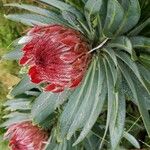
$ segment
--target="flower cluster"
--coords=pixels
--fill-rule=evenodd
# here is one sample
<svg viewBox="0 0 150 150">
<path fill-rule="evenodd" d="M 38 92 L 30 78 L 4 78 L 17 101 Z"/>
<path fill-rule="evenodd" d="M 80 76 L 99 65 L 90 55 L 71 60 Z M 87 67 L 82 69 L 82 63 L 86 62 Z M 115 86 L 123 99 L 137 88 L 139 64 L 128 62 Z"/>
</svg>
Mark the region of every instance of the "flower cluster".
<svg viewBox="0 0 150 150">
<path fill-rule="evenodd" d="M 79 32 L 70 28 L 58 25 L 48 25 L 46 26 L 36 26 L 30 30 L 24 38 L 19 41 L 19 42 L 24 44 L 23 49 L 24 54 L 21 60 L 20 59 L 20 64 L 29 66 L 29 76 L 31 77 L 31 81 L 36 84 L 43 83 L 46 85 L 45 89 L 46 91 L 59 92 L 63 91 L 66 88 L 74 88 L 79 85 L 84 75 L 90 61 L 91 55 L 88 51 L 89 51 L 89 45 L 87 41 L 83 35 Z"/>
<path fill-rule="evenodd" d="M 10 140 L 9 145 L 12 150 L 42 150 L 44 148 L 45 144 L 48 139 L 48 133 L 36 126 L 33 126 L 31 122 L 21 122 L 23 123 L 18 123 L 13 125 L 9 127 L 5 135 L 4 134 L 4 138 Z"/>
</svg>

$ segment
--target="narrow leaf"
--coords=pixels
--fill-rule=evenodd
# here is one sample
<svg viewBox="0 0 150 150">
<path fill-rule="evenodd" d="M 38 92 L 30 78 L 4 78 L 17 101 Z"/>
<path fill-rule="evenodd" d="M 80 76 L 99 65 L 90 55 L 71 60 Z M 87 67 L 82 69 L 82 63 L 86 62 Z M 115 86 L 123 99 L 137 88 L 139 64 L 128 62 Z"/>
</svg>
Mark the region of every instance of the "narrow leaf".
<svg viewBox="0 0 150 150">
<path fill-rule="evenodd" d="M 102 0 L 88 0 L 85 5 L 85 9 L 84 7 L 85 11 L 87 11 L 89 16 L 90 16 L 99 12 L 102 4 Z"/>
<path fill-rule="evenodd" d="M 119 66 L 121 71 L 129 86 L 132 92 L 133 96 L 137 101 L 138 107 L 142 117 L 145 127 L 150 137 L 150 116 L 148 110 L 146 109 L 145 100 L 144 102 L 142 98 L 143 94 L 143 93 L 140 92 L 140 89 L 138 90 L 136 85 L 134 80 L 134 83 L 131 77 L 134 75 L 132 74 L 131 74 L 128 68 L 124 66 L 122 62 L 120 60 L 119 62 Z"/>
<path fill-rule="evenodd" d="M 107 83 L 107 88 L 108 96 L 107 100 L 108 98 L 107 107 L 107 116 L 106 125 L 103 137 L 102 136 L 102 140 L 100 146 L 99 150 L 100 149 L 101 149 L 103 145 L 103 143 L 105 139 L 107 132 L 108 131 L 111 119 L 112 112 L 113 110 L 112 111 L 113 107 L 113 102 L 115 99 L 115 95 L 114 91 L 115 93 L 114 88 L 115 86 L 113 82 L 113 77 L 110 69 L 108 64 L 107 63 L 105 59 L 103 59 L 105 67 L 106 76 L 107 78 L 106 77 Z"/>
<path fill-rule="evenodd" d="M 115 53 L 113 49 L 109 48 L 106 48 L 104 49 L 107 54 L 111 57 L 116 67 L 118 66 L 117 58 Z"/>
<path fill-rule="evenodd" d="M 24 92 L 29 90 L 33 88 L 37 88 L 38 86 L 32 83 L 29 78 L 28 76 L 24 76 L 22 80 L 14 87 L 10 94 L 13 96 L 14 96 L 24 93 Z"/>
<path fill-rule="evenodd" d="M 122 20 L 124 15 L 124 11 L 122 7 L 118 1 L 116 0 L 108 0 L 107 7 L 107 13 L 105 21 L 104 29 L 103 29 L 105 34 L 111 34 L 117 30 L 119 25 L 120 25 L 120 24 Z"/>
<path fill-rule="evenodd" d="M 132 45 L 130 39 L 126 38 L 128 37 L 122 36 L 120 36 L 114 39 L 109 43 L 108 42 L 108 47 L 115 48 L 117 48 L 122 49 L 126 51 L 130 54 L 132 55 L 133 51 L 132 53 Z"/>
<path fill-rule="evenodd" d="M 150 24 L 150 18 L 149 18 L 143 22 L 132 30 L 128 33 L 128 36 L 135 36 L 139 34 L 146 26 Z"/>
<path fill-rule="evenodd" d="M 62 15 L 65 21 L 66 20 L 71 26 L 71 27 L 83 33 L 82 29 L 75 15 L 70 12 L 66 11 L 62 11 Z"/>
<path fill-rule="evenodd" d="M 86 150 L 98 150 L 99 143 L 99 141 L 100 143 L 99 138 L 97 138 L 94 134 L 90 132 L 91 133 L 87 136 L 86 137 L 84 141 L 82 142 L 84 142 L 84 146 Z"/>
<path fill-rule="evenodd" d="M 111 71 L 111 73 L 113 77 L 113 84 L 116 85 L 118 73 L 117 72 L 117 66 L 116 68 L 115 64 L 112 59 L 109 55 L 105 55 L 105 58 L 109 67 Z"/>
<path fill-rule="evenodd" d="M 56 24 L 57 22 L 60 23 L 65 24 L 63 18 L 60 17 L 60 16 L 53 12 L 39 7 L 31 5 L 25 4 L 11 3 L 9 4 L 5 4 L 5 6 L 8 6 L 15 7 L 23 9 L 36 13 L 40 15 L 45 16 L 45 18 L 41 18 L 41 19 L 46 21 L 46 17 L 48 21 L 49 19 L 50 21 L 50 19 L 54 21 Z M 38 21 L 40 21 L 39 19 Z"/>
<path fill-rule="evenodd" d="M 4 105 L 4 106 L 8 107 L 4 110 L 16 111 L 14 110 L 30 110 L 31 109 L 30 105 L 30 101 L 28 99 L 24 99 L 20 98 L 21 99 L 15 99 L 7 101 Z"/>
<path fill-rule="evenodd" d="M 66 98 L 67 94 L 67 92 L 60 93 L 56 94 L 49 92 L 44 92 L 37 98 L 36 98 L 32 107 L 31 113 L 34 121 L 37 123 L 42 123 L 53 111 L 54 113 L 54 111 L 57 107 L 63 103 Z"/>
<path fill-rule="evenodd" d="M 140 7 L 139 1 L 137 0 L 126 0 L 129 2 L 127 2 L 128 4 L 127 9 L 126 9 L 124 14 L 124 18 L 120 25 L 119 26 L 118 31 L 117 29 L 116 35 L 125 33 L 126 32 L 133 28 L 138 22 L 140 17 L 141 12 Z M 130 21 L 133 20 L 135 21 Z"/>
<path fill-rule="evenodd" d="M 77 111 L 79 108 L 81 104 L 84 97 L 84 93 L 86 92 L 88 83 L 91 73 L 92 67 L 93 67 L 93 63 L 92 62 L 89 68 L 85 78 L 81 86 L 76 89 L 70 97 L 68 102 L 61 116 L 60 121 L 61 133 L 63 137 L 66 135 L 69 129 L 71 124 L 73 121 Z"/>
<path fill-rule="evenodd" d="M 124 132 L 124 138 L 125 138 L 136 148 L 140 149 L 140 147 L 139 142 L 134 138 L 136 137 L 134 137 L 130 134 L 128 132 Z"/>
<path fill-rule="evenodd" d="M 126 114 L 125 105 L 125 97 L 122 89 L 122 85 L 121 83 L 122 81 L 120 77 L 119 80 L 120 83 L 119 84 L 118 93 L 116 93 L 116 97 L 114 101 L 113 108 L 112 115 L 110 123 L 110 129 L 109 127 L 110 132 L 110 136 L 112 149 L 114 149 L 115 150 L 118 146 L 121 139 L 123 135 L 125 122 L 125 112 Z"/>
<path fill-rule="evenodd" d="M 15 7 L 27 10 L 32 12 L 37 13 L 44 16 L 48 16 L 46 17 L 50 16 L 50 12 L 47 10 L 36 6 L 25 4 L 12 3 L 9 3 L 4 5 L 5 6 Z"/>
<path fill-rule="evenodd" d="M 77 18 L 82 18 L 82 17 L 81 13 L 72 6 L 68 4 L 58 0 L 40 0 L 40 1 L 50 5 L 59 9 L 62 11 L 67 11 L 71 12 L 77 16 Z"/>
<path fill-rule="evenodd" d="M 2 56 L 2 59 L 9 60 L 18 60 L 23 56 L 23 52 L 19 49 L 18 49 L 11 51 L 8 53 Z"/>
<path fill-rule="evenodd" d="M 22 23 L 29 26 L 40 25 L 44 25 L 48 24 L 47 20 L 48 19 L 44 17 L 39 15 L 33 14 L 8 14 L 10 15 L 5 15 L 5 18 L 18 22 Z"/>
<path fill-rule="evenodd" d="M 150 92 L 147 86 L 146 84 L 145 86 L 145 84 L 140 73 L 136 64 L 134 61 L 132 61 L 128 55 L 122 52 L 117 52 L 116 54 L 125 64 L 126 62 L 126 64 L 134 73 L 145 88 L 148 92 Z"/>
<path fill-rule="evenodd" d="M 49 18 L 36 14 L 10 14 L 6 16 L 5 14 L 5 16 L 6 18 L 14 21 L 20 22 L 26 25 L 32 26 L 36 25 L 40 25 L 55 24 L 61 24 L 63 23 L 59 21 L 61 20 L 57 20 L 53 18 Z"/>
<path fill-rule="evenodd" d="M 106 0 L 102 0 L 102 3 L 101 8 L 99 14 L 100 19 L 101 21 L 101 25 L 103 29 L 104 26 L 107 13 L 107 1 Z"/>
<path fill-rule="evenodd" d="M 4 127 L 8 128 L 9 126 L 14 124 L 17 123 L 25 121 L 27 121 L 31 120 L 30 115 L 31 114 L 26 114 L 28 113 L 24 114 L 26 113 L 21 113 L 17 114 L 10 118 L 5 122 L 0 125 L 0 127 Z"/>
<path fill-rule="evenodd" d="M 74 144 L 75 145 L 82 141 L 89 132 L 92 127 L 96 121 L 98 117 L 102 110 L 104 103 L 104 102 L 106 98 L 106 83 L 104 82 L 105 77 L 105 73 L 104 66 L 102 61 L 100 61 L 99 63 L 98 61 L 98 66 L 97 66 L 99 71 L 98 72 L 98 81 L 97 79 L 98 84 L 97 84 L 95 99 L 92 99 L 93 101 L 92 109 L 89 116 L 88 120 L 86 121 L 84 126 L 80 134 L 80 135 Z"/>
<path fill-rule="evenodd" d="M 84 2 L 81 0 L 65 0 L 65 2 L 66 2 L 78 9 L 79 11 L 83 12 L 84 6 Z"/>
<path fill-rule="evenodd" d="M 150 38 L 146 37 L 138 36 L 134 37 L 131 37 L 130 39 L 133 46 L 133 48 L 141 49 L 140 50 L 140 51 L 147 52 L 149 52 L 150 54 Z M 142 48 L 145 50 L 141 50 Z"/>
<path fill-rule="evenodd" d="M 98 75 L 96 69 L 96 62 L 94 59 L 94 62 L 92 70 L 91 76 L 87 82 L 89 82 L 87 88 L 87 89 L 83 96 L 84 97 L 81 104 L 76 113 L 75 117 L 74 117 L 72 122 L 69 128 L 67 136 L 67 139 L 71 139 L 70 138 L 78 128 L 82 127 L 85 123 L 86 121 L 89 117 L 89 115 L 91 111 L 92 107 L 91 107 L 95 98 L 95 94 L 94 96 L 96 89 L 97 85 L 96 81 L 97 83 L 97 77 Z"/>
</svg>

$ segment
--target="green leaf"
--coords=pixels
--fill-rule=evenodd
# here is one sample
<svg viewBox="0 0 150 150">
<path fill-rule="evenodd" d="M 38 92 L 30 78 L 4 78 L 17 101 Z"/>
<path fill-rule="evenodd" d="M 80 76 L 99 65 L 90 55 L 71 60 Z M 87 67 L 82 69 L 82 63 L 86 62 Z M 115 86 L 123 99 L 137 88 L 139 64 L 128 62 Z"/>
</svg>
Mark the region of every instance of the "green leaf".
<svg viewBox="0 0 150 150">
<path fill-rule="evenodd" d="M 140 72 L 142 76 L 146 81 L 150 82 L 150 69 L 146 69 L 143 65 L 139 64 L 138 63 L 138 67 Z M 150 62 L 150 57 L 149 60 Z"/>
<path fill-rule="evenodd" d="M 72 12 L 75 16 L 76 14 L 77 18 L 82 18 L 82 17 L 81 13 L 72 6 L 68 4 L 58 0 L 40 0 L 40 1 L 50 5 L 61 10 L 62 11 L 67 11 Z"/>
<path fill-rule="evenodd" d="M 10 15 L 5 15 L 6 18 L 14 21 L 20 22 L 26 25 L 32 26 L 36 25 L 40 25 L 55 24 L 59 24 L 63 23 L 58 20 L 52 18 L 48 18 L 37 14 L 8 14 Z"/>
<path fill-rule="evenodd" d="M 13 115 L 5 122 L 0 125 L 0 127 L 8 127 L 13 124 L 25 121 L 27 121 L 31 120 L 30 115 L 31 114 L 23 113 L 13 113 Z"/>
<path fill-rule="evenodd" d="M 67 11 L 63 11 L 62 14 L 63 18 L 69 22 L 72 26 L 76 26 L 78 23 L 78 22 L 75 15 Z"/>
<path fill-rule="evenodd" d="M 126 54 L 122 52 L 117 52 L 116 55 L 130 68 L 139 80 L 148 92 L 150 92 L 148 88 L 147 89 L 147 84 L 146 86 L 142 78 L 137 66 L 135 62 L 130 59 L 130 57 Z"/>
<path fill-rule="evenodd" d="M 105 80 L 105 72 L 103 63 L 100 59 L 100 62 L 98 62 L 97 67 L 99 71 L 97 72 L 98 74 L 97 82 L 98 82 L 95 93 L 95 97 L 96 98 L 92 99 L 93 103 L 91 106 L 92 107 L 89 117 L 85 123 L 85 124 L 78 138 L 74 144 L 75 145 L 82 141 L 85 137 L 90 131 L 91 127 L 92 128 L 96 121 L 98 117 L 102 110 L 106 97 L 106 92 L 107 92 L 106 88 L 106 84 L 104 78 Z"/>
<path fill-rule="evenodd" d="M 136 137 L 134 137 L 130 134 L 128 132 L 124 132 L 124 138 L 125 138 L 136 148 L 140 149 L 140 147 L 139 142 L 134 138 Z"/>
<path fill-rule="evenodd" d="M 85 11 L 87 11 L 88 15 L 90 16 L 94 14 L 97 14 L 100 10 L 102 4 L 102 0 L 88 0 L 85 5 L 85 9 L 84 7 Z"/>
<path fill-rule="evenodd" d="M 107 106 L 107 117 L 105 129 L 104 134 L 102 138 L 101 144 L 100 145 L 100 149 L 101 149 L 107 133 L 110 123 L 111 119 L 111 117 L 113 110 L 112 111 L 113 107 L 113 102 L 115 99 L 115 93 L 114 89 L 115 85 L 114 86 L 113 78 L 110 67 L 109 66 L 106 60 L 104 58 L 103 60 L 105 68 L 106 75 L 107 79 L 106 77 L 107 85 L 107 90 L 108 94 L 107 101 L 108 99 Z"/>
<path fill-rule="evenodd" d="M 97 87 L 97 83 L 98 71 L 96 71 L 96 60 L 92 60 L 94 61 L 92 69 L 92 72 L 90 77 L 88 83 L 87 89 L 85 93 L 81 93 L 84 95 L 82 95 L 83 99 L 81 104 L 77 111 L 76 112 L 75 116 L 74 116 L 73 120 L 70 125 L 67 135 L 67 139 L 70 139 L 77 129 L 78 129 L 84 126 L 85 123 L 89 117 L 92 107 L 93 102 L 95 98 L 95 92 Z"/>
<path fill-rule="evenodd" d="M 48 141 L 47 142 L 46 146 L 45 146 L 44 150 L 76 150 L 81 149 L 77 147 L 79 146 L 74 146 L 73 148 L 72 144 L 75 139 L 76 138 L 72 138 L 72 139 L 68 141 L 65 139 L 63 141 L 59 142 L 58 143 L 57 138 L 56 136 L 55 138 L 56 134 L 54 131 L 56 130 L 52 130 L 52 132 L 50 133 L 52 133 Z"/>
<path fill-rule="evenodd" d="M 108 42 L 108 47 L 114 48 L 118 48 L 119 51 L 120 49 L 125 51 L 129 53 L 134 61 L 135 59 L 136 61 L 137 57 L 136 54 L 133 48 L 132 49 L 132 44 L 129 38 L 125 36 L 120 36 L 114 39 L 109 43 Z"/>
<path fill-rule="evenodd" d="M 135 100 L 133 97 L 133 95 L 125 79 L 126 78 L 122 78 L 122 89 L 123 87 L 124 94 L 126 98 L 126 100 L 131 100 L 132 102 L 133 98 Z"/>
<path fill-rule="evenodd" d="M 54 112 L 56 108 L 60 106 L 64 101 L 65 99 L 66 101 L 67 92 L 58 93 L 58 94 L 53 93 L 49 92 L 45 92 L 41 93 L 39 97 L 35 99 L 34 103 L 32 107 L 31 112 L 33 119 L 36 123 L 42 123 L 50 114 Z"/>
<path fill-rule="evenodd" d="M 81 0 L 84 4 L 89 0 Z"/>
<path fill-rule="evenodd" d="M 50 16 L 50 12 L 47 10 L 36 6 L 25 4 L 11 3 L 7 3 L 9 4 L 5 4 L 4 6 L 17 7 L 18 8 L 27 10 L 32 12 L 37 13 L 44 16 L 48 16 L 46 17 Z"/>
<path fill-rule="evenodd" d="M 89 68 L 85 78 L 83 82 L 80 87 L 77 88 L 70 97 L 68 102 L 66 106 L 67 107 L 65 107 L 60 119 L 60 122 L 61 134 L 63 138 L 67 133 L 75 117 L 75 116 L 77 113 L 82 102 L 84 97 L 85 97 L 85 94 L 87 90 L 89 78 L 90 78 L 93 65 L 93 62 L 92 62 Z"/>
<path fill-rule="evenodd" d="M 112 59 L 116 67 L 118 66 L 117 58 L 115 53 L 113 49 L 106 47 L 108 48 L 104 48 L 104 50 Z"/>
<path fill-rule="evenodd" d="M 141 12 L 140 9 L 139 1 L 137 0 L 126 0 L 129 1 L 125 3 L 128 3 L 127 9 L 125 11 L 123 20 L 119 26 L 118 31 L 117 29 L 116 35 L 119 35 L 124 33 L 128 31 L 134 27 L 138 22 L 140 17 Z M 135 21 L 130 21 L 133 20 Z"/>
<path fill-rule="evenodd" d="M 83 141 L 85 149 L 88 150 L 98 150 L 99 143 L 99 141 L 100 143 L 99 138 L 97 138 L 91 131 L 88 135 L 88 137 L 87 135 L 84 141 Z"/>
<path fill-rule="evenodd" d="M 117 48 L 122 49 L 126 51 L 130 54 L 132 55 L 133 51 L 132 53 L 132 44 L 129 38 L 128 38 L 124 36 L 120 36 L 114 39 L 109 43 L 108 42 L 108 47 L 115 48 Z"/>
<path fill-rule="evenodd" d="M 122 7 L 118 1 L 116 0 L 108 0 L 107 7 L 107 13 L 105 21 L 105 24 L 103 30 L 104 30 L 104 34 L 108 34 L 108 36 L 115 32 L 118 28 L 118 27 L 120 24 L 122 20 L 124 15 L 124 11 Z"/>
<path fill-rule="evenodd" d="M 45 145 L 44 150 L 54 150 L 55 146 L 56 148 L 57 142 L 54 137 L 53 135 L 54 135 L 53 131 L 52 129 L 52 133 L 47 142 L 46 147 Z"/>
<path fill-rule="evenodd" d="M 122 86 L 120 82 L 121 82 L 121 78 L 118 79 L 119 85 L 119 87 L 117 93 L 115 93 L 114 89 L 113 89 L 116 83 L 117 78 L 118 74 L 117 72 L 118 72 L 115 68 L 115 64 L 114 66 L 113 63 L 110 58 L 106 57 L 107 63 L 105 61 L 105 66 L 107 70 L 107 77 L 110 77 L 106 79 L 109 81 L 111 81 L 110 74 L 112 74 L 113 80 L 115 80 L 114 84 L 111 85 L 112 90 L 110 92 L 110 82 L 109 82 L 108 92 L 108 107 L 107 112 L 108 110 L 108 116 L 106 117 L 109 117 L 107 121 L 106 127 L 109 125 L 110 134 L 111 144 L 112 149 L 116 149 L 120 141 L 124 130 L 125 118 L 125 98 L 122 90 Z M 105 133 L 104 136 L 106 134 L 107 128 L 105 129 Z M 111 98 L 109 97 L 110 95 L 112 96 Z M 113 73 L 115 73 L 116 71 L 116 74 Z M 110 71 L 109 69 L 110 67 Z"/>
<path fill-rule="evenodd" d="M 101 37 L 102 39 L 104 35 L 102 28 L 102 20 L 99 14 L 97 16 L 97 27 L 99 40 L 101 41 Z"/>
<path fill-rule="evenodd" d="M 141 58 L 148 61 L 150 60 L 150 56 L 147 54 L 141 53 L 140 55 L 140 59 Z"/>
<path fill-rule="evenodd" d="M 136 77 L 132 76 L 131 77 L 132 79 L 136 88 L 137 95 L 138 99 L 138 105 L 139 109 L 143 118 L 143 121 L 149 137 L 150 139 L 150 114 L 146 114 L 146 111 L 144 110 L 140 110 L 141 109 L 147 109 L 148 111 L 147 106 L 147 105 L 150 99 L 150 94 L 143 88 L 142 87 L 141 83 L 138 81 Z M 141 104 L 142 103 L 144 104 Z"/>
<path fill-rule="evenodd" d="M 65 2 L 66 2 L 78 9 L 79 11 L 83 12 L 84 2 L 83 2 L 80 0 L 65 0 Z"/>
<path fill-rule="evenodd" d="M 106 15 L 107 15 L 107 1 L 103 0 L 102 1 L 102 3 L 101 8 L 99 14 L 101 25 L 103 27 L 104 27 Z"/>
<path fill-rule="evenodd" d="M 150 38 L 146 37 L 138 36 L 134 37 L 131 37 L 130 39 L 133 46 L 133 48 L 141 49 L 139 50 L 141 51 L 150 53 Z M 142 50 L 143 49 L 145 50 Z"/>
<path fill-rule="evenodd" d="M 148 110 L 150 111 L 150 99 L 149 101 L 150 97 L 148 94 L 147 98 L 148 97 L 146 101 L 145 101 L 147 109 Z"/>
<path fill-rule="evenodd" d="M 68 21 L 68 22 L 71 26 L 73 28 L 83 33 L 82 28 L 81 28 L 79 23 L 75 15 L 70 12 L 66 11 L 63 11 L 62 14 L 63 18 L 67 21 Z"/>
<path fill-rule="evenodd" d="M 140 83 L 137 83 L 136 88 L 139 89 L 140 89 L 140 91 L 142 94 L 142 99 L 145 103 L 145 105 L 148 111 L 149 109 L 150 111 L 150 95 L 143 87 Z M 149 77 L 150 71 L 144 68 L 143 65 L 138 64 L 141 74 L 145 80 L 146 81 L 148 82 L 148 85 L 150 85 L 150 75 Z M 136 99 L 133 98 L 131 99 L 133 102 L 134 103 L 137 105 L 137 103 L 138 103 Z M 133 79 L 133 81 L 136 83 L 138 81 L 134 81 L 135 80 L 137 79 Z"/>
<path fill-rule="evenodd" d="M 7 107 L 5 110 L 15 111 L 16 110 L 30 110 L 31 109 L 30 104 L 30 103 L 29 99 L 21 98 L 17 98 L 19 99 L 13 99 L 8 101 L 4 103 L 4 106 Z"/>
<path fill-rule="evenodd" d="M 139 58 L 139 62 L 146 68 L 149 69 L 150 67 L 150 58 L 147 54 L 143 54 L 141 53 Z"/>
<path fill-rule="evenodd" d="M 23 93 L 27 94 L 26 95 L 38 97 L 39 96 L 41 92 L 37 91 L 27 91 Z"/>
<path fill-rule="evenodd" d="M 118 60 L 120 62 L 118 63 L 121 71 L 129 86 L 132 92 L 133 96 L 137 101 L 137 104 L 143 120 L 145 127 L 150 137 L 150 116 L 148 110 L 146 108 L 145 101 L 143 101 L 143 93 L 139 90 L 141 89 L 137 89 L 137 86 L 135 81 L 133 82 L 132 76 L 134 75 L 132 74 L 131 74 L 128 68 L 126 67 L 125 66 L 122 62 Z"/>
<path fill-rule="evenodd" d="M 126 35 L 130 36 L 134 36 L 139 34 L 146 26 L 150 24 L 150 18 L 149 18 L 143 22 L 132 30 Z"/>
<path fill-rule="evenodd" d="M 149 92 L 150 90 L 150 68 L 147 69 L 147 68 L 140 64 L 138 64 L 138 67 L 141 74 L 143 78 L 143 82 L 144 82 L 148 89 Z M 149 58 L 149 60 L 150 60 L 150 59 Z M 150 94 L 149 93 L 149 95 L 150 95 Z"/>
<path fill-rule="evenodd" d="M 33 88 L 37 88 L 38 86 L 32 83 L 29 78 L 28 76 L 24 76 L 22 80 L 13 88 L 10 94 L 13 96 L 15 96 L 23 93 Z"/>
<path fill-rule="evenodd" d="M 116 85 L 118 73 L 117 71 L 117 67 L 112 59 L 109 55 L 106 55 L 104 56 L 111 71 L 111 73 L 113 77 L 113 84 Z"/>
<path fill-rule="evenodd" d="M 25 4 L 11 3 L 9 4 L 5 4 L 5 6 L 8 6 L 15 7 L 27 10 L 38 14 L 44 16 L 48 17 L 47 20 L 49 20 L 49 18 L 55 22 L 56 24 L 57 22 L 60 23 L 65 24 L 63 18 L 62 18 L 58 15 L 55 13 L 39 7 L 31 5 Z M 45 19 L 46 21 L 46 18 Z"/>
<path fill-rule="evenodd" d="M 16 111 L 14 112 L 12 112 L 3 116 L 4 119 L 13 118 L 15 116 L 21 115 L 20 114 L 20 112 Z M 22 113 L 21 112 L 21 114 L 22 114 Z"/>
<path fill-rule="evenodd" d="M 18 60 L 23 56 L 23 52 L 19 49 L 18 49 L 11 51 L 8 53 L 2 56 L 2 59 L 9 60 Z"/>
<path fill-rule="evenodd" d="M 121 139 L 124 131 L 125 119 L 126 108 L 125 105 L 125 97 L 122 89 L 121 78 L 119 78 L 119 83 L 120 81 L 118 91 L 115 95 L 116 97 L 113 103 L 112 115 L 111 118 L 109 130 L 110 132 L 111 146 L 113 150 L 115 150 L 118 146 Z"/>
<path fill-rule="evenodd" d="M 89 27 L 90 31 L 91 32 L 89 37 L 90 37 L 91 40 L 93 40 L 95 36 L 95 34 L 96 34 L 94 30 L 93 31 L 94 25 L 93 26 L 94 22 L 93 20 L 92 22 L 92 15 L 98 15 L 98 13 L 100 10 L 102 4 L 102 0 L 93 0 L 95 1 L 91 0 L 88 0 L 86 3 L 84 9 L 86 10 L 84 12 L 87 23 Z"/>
</svg>

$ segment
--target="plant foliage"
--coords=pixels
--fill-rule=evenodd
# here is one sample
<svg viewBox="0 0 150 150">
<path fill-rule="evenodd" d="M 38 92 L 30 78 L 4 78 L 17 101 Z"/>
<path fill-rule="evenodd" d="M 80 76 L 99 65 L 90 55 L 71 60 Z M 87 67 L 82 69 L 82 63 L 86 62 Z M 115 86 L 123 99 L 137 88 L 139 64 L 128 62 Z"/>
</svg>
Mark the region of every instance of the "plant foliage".
<svg viewBox="0 0 150 150">
<path fill-rule="evenodd" d="M 126 139 L 137 148 L 141 147 L 138 142 L 126 129 L 126 106 L 128 101 L 134 103 L 138 108 L 148 135 L 150 138 L 150 116 L 149 112 L 150 96 L 150 62 L 150 38 L 140 34 L 149 24 L 150 20 L 149 16 L 143 19 L 141 11 L 143 4 L 137 0 L 76 0 L 40 0 L 41 3 L 47 6 L 47 9 L 26 4 L 6 4 L 6 6 L 17 7 L 28 11 L 31 13 L 17 14 L 10 14 L 6 15 L 6 18 L 23 23 L 29 26 L 51 24 L 62 24 L 80 31 L 85 35 L 90 42 L 92 48 L 96 47 L 105 40 L 107 41 L 102 47 L 92 52 L 93 54 L 92 60 L 85 77 L 80 86 L 74 90 L 67 91 L 57 94 L 42 91 L 40 87 L 31 83 L 25 76 L 19 84 L 12 90 L 11 94 L 14 95 L 14 99 L 5 103 L 6 109 L 13 111 L 5 118 L 10 118 L 1 126 L 7 126 L 19 121 L 31 120 L 35 123 L 40 125 L 44 128 L 48 128 L 52 129 L 50 138 L 45 150 L 58 149 L 64 150 L 73 149 L 91 149 L 102 149 L 103 146 L 106 147 L 106 139 L 110 141 L 107 147 L 116 150 L 119 146 L 122 139 Z M 19 57 L 21 52 L 20 49 L 4 56 L 4 58 L 8 58 L 15 59 Z M 101 115 L 105 115 L 105 120 L 101 119 Z M 102 132 L 94 132 L 97 130 Z"/>
</svg>

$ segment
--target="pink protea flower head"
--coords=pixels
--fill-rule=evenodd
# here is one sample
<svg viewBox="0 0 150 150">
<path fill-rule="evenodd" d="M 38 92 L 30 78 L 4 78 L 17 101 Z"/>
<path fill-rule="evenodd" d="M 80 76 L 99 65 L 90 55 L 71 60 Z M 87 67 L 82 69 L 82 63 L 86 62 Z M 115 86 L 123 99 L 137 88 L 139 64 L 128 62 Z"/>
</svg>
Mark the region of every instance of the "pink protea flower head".
<svg viewBox="0 0 150 150">
<path fill-rule="evenodd" d="M 84 36 L 79 32 L 70 28 L 65 27 L 60 25 L 48 25 L 46 26 L 36 26 L 30 30 L 20 43 L 24 40 L 24 46 L 22 50 L 24 51 L 24 55 L 20 61 L 20 64 L 25 65 L 29 65 L 30 69 L 29 70 L 29 76 L 31 77 L 31 81 L 36 84 L 41 83 L 46 83 L 45 91 L 60 92 L 67 88 L 73 88 L 77 86 L 81 81 L 84 75 L 89 63 L 90 59 L 90 53 L 88 53 L 89 49 L 89 45 Z"/>
<path fill-rule="evenodd" d="M 48 139 L 48 134 L 44 131 L 38 127 L 37 126 L 33 126 L 31 122 L 22 122 L 24 123 L 20 123 L 12 125 L 9 127 L 5 135 L 4 134 L 4 139 L 8 139 L 9 141 L 9 145 L 12 150 L 42 150 L 44 148 L 45 144 Z"/>
</svg>

